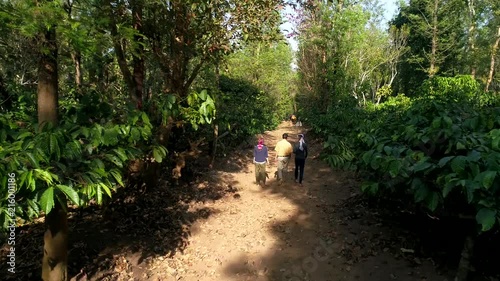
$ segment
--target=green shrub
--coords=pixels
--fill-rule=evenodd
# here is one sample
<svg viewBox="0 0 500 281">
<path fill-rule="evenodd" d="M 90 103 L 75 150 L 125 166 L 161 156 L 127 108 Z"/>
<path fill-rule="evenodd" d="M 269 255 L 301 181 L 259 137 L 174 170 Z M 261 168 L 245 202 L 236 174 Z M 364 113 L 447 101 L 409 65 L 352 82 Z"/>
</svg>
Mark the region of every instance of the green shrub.
<svg viewBox="0 0 500 281">
<path fill-rule="evenodd" d="M 424 206 L 431 212 L 438 212 L 445 209 L 448 213 L 474 215 L 483 232 L 493 228 L 500 217 L 500 108 L 495 106 L 499 104 L 499 98 L 481 92 L 478 83 L 469 76 L 459 76 L 452 78 L 436 77 L 425 82 L 419 90 L 420 96 L 411 100 L 403 96 L 394 97 L 379 105 L 372 104 L 363 109 L 345 108 L 322 116 L 313 127 L 326 138 L 324 156 L 333 167 L 353 168 L 361 172 L 366 179 L 362 187 L 364 193 L 379 196 L 390 196 L 408 203 Z"/>
</svg>

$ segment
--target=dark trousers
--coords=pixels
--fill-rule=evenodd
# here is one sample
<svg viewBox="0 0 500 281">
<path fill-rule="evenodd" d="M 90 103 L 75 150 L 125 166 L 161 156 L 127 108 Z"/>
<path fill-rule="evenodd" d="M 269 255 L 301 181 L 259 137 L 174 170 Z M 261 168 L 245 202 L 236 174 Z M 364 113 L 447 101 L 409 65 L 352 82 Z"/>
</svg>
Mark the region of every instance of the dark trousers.
<svg viewBox="0 0 500 281">
<path fill-rule="evenodd" d="M 299 183 L 302 183 L 304 173 L 305 159 L 295 159 L 295 180 L 297 180 L 298 178 Z"/>
</svg>

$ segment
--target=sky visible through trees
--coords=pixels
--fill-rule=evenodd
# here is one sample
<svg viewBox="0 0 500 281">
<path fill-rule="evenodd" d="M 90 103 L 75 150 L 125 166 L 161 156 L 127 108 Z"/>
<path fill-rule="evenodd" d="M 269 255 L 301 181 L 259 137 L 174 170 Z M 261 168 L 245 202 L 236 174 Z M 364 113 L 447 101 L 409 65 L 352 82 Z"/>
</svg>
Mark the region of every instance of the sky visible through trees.
<svg viewBox="0 0 500 281">
<path fill-rule="evenodd" d="M 380 3 L 382 4 L 384 11 L 384 23 L 386 23 L 393 18 L 397 11 L 397 7 L 396 0 L 381 0 Z M 298 44 L 295 38 L 293 37 L 289 37 L 287 35 L 289 30 L 293 29 L 293 25 L 291 22 L 287 21 L 285 16 L 285 22 L 280 26 L 283 34 L 288 37 L 288 40 L 289 43 L 294 51 L 298 51 Z M 286 14 L 296 14 L 290 6 L 286 6 L 286 7 L 283 13 Z"/>
</svg>

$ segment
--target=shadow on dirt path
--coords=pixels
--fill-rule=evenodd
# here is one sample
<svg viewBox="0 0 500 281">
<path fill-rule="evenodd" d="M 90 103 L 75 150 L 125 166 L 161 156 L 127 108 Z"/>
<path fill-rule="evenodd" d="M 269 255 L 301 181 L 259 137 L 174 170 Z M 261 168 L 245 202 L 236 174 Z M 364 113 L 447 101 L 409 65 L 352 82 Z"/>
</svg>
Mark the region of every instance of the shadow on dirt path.
<svg viewBox="0 0 500 281">
<path fill-rule="evenodd" d="M 162 182 L 155 188 L 151 190 L 125 189 L 114 197 L 109 209 L 97 206 L 92 206 L 78 210 L 70 210 L 68 222 L 69 228 L 69 248 L 68 275 L 71 280 L 148 280 L 153 274 L 149 265 L 157 260 L 171 257 L 183 252 L 189 243 L 189 237 L 197 232 L 191 227 L 195 221 L 205 220 L 219 211 L 204 204 L 222 199 L 226 193 L 231 194 L 231 190 L 215 182 L 209 186 L 208 180 L 192 178 L 190 183 L 177 186 Z M 5 254 L 9 246 L 5 242 L 0 249 L 0 280 L 40 280 L 44 228 L 43 217 L 31 224 L 16 228 L 16 274 L 7 273 Z M 205 177 L 210 176 L 211 172 L 207 171 Z"/>
<path fill-rule="evenodd" d="M 321 143 L 309 143 L 311 157 L 306 162 L 304 186 L 299 186 L 294 183 L 293 175 L 289 175 L 286 184 L 280 186 L 273 182 L 268 189 L 251 191 L 258 198 L 272 196 L 276 199 L 269 203 L 255 204 L 269 206 L 269 214 L 276 217 L 261 227 L 266 229 L 274 242 L 263 252 L 244 253 L 224 266 L 223 275 L 230 280 L 236 276 L 246 276 L 242 280 L 381 280 L 443 280 L 447 278 L 437 274 L 431 264 L 424 261 L 420 265 L 410 264 L 404 259 L 395 259 L 392 253 L 394 249 L 387 230 L 370 217 L 364 217 L 360 210 L 344 210 L 349 207 L 345 201 L 355 197 L 358 189 L 357 183 L 345 174 L 333 171 L 323 162 L 317 158 L 321 148 Z M 283 132 L 293 132 L 290 142 L 296 142 L 296 127 L 281 126 L 279 130 L 267 134 L 274 144 Z"/>
<path fill-rule="evenodd" d="M 144 194 L 138 191 L 115 197 L 111 216 L 104 219 L 101 209 L 87 209 L 79 216 L 73 213 L 70 221 L 71 239 L 69 274 L 75 280 L 134 280 L 241 281 L 245 280 L 258 281 L 304 280 L 327 281 L 355 280 L 378 281 L 402 280 L 407 281 L 444 281 L 453 279 L 443 270 L 436 269 L 431 259 L 414 256 L 412 252 L 416 246 L 412 236 L 383 221 L 375 211 L 370 211 L 358 194 L 359 185 L 352 175 L 332 170 L 318 158 L 322 145 L 311 140 L 303 129 L 284 123 L 277 129 L 263 135 L 274 159 L 274 146 L 285 132 L 290 133 L 290 142 L 297 142 L 296 133 L 305 132 L 310 151 L 305 167 L 304 186 L 298 186 L 293 180 L 293 159 L 283 185 L 278 185 L 273 177 L 277 162 L 272 161 L 268 168 L 270 178 L 266 187 L 262 188 L 255 184 L 251 145 L 234 152 L 227 158 L 218 160 L 213 169 L 205 169 L 203 176 L 191 177 L 185 185 L 172 186 L 165 183 Z M 3 280 L 38 280 L 42 248 L 43 226 L 39 223 L 18 229 L 19 274 L 7 279 L 1 274 Z M 3 251 L 0 269 L 4 270 Z"/>
<path fill-rule="evenodd" d="M 303 186 L 296 185 L 293 178 L 293 159 L 283 185 L 278 185 L 272 176 L 277 167 L 274 160 L 268 168 L 270 179 L 264 189 L 255 184 L 251 147 L 239 152 L 226 162 L 218 165 L 218 177 L 237 192 L 232 198 L 214 203 L 220 212 L 203 221 L 194 223 L 197 234 L 192 236 L 184 255 L 178 255 L 172 259 L 183 260 L 182 264 L 176 263 L 177 267 L 167 266 L 168 262 L 159 262 L 157 276 L 162 280 L 242 280 L 263 281 L 286 280 L 362 280 L 377 281 L 400 280 L 414 281 L 431 280 L 452 280 L 438 273 L 430 261 L 424 260 L 409 261 L 401 250 L 402 246 L 394 242 L 390 229 L 384 226 L 373 216 L 356 207 L 358 184 L 347 174 L 333 171 L 318 158 L 322 143 L 309 142 L 306 133 L 306 141 L 310 148 L 310 157 L 306 162 Z M 289 132 L 291 142 L 297 141 L 296 135 L 301 128 L 291 127 L 285 122 L 278 129 L 264 134 L 265 142 L 272 152 L 270 159 L 274 158 L 274 146 L 284 132 Z M 241 167 L 236 173 L 235 166 Z M 165 274 L 159 271 L 172 273 Z"/>
</svg>

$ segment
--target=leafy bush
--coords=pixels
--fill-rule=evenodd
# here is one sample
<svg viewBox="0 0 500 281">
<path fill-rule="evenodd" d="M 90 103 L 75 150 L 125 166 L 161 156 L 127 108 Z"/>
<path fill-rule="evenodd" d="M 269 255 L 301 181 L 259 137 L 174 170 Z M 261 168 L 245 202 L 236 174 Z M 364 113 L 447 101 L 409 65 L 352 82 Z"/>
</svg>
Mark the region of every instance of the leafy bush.
<svg viewBox="0 0 500 281">
<path fill-rule="evenodd" d="M 475 216 L 483 231 L 491 230 L 500 219 L 500 114 L 499 99 L 480 92 L 478 83 L 469 76 L 459 76 L 454 78 L 445 78 L 439 77 L 426 81 L 419 90 L 420 97 L 411 100 L 403 96 L 394 97 L 379 105 L 370 105 L 363 109 L 343 108 L 324 117 L 337 125 L 325 125 L 329 122 L 321 119 L 314 125 L 317 131 L 326 137 L 324 156 L 332 166 L 352 168 L 360 171 L 366 180 L 362 186 L 364 192 L 371 195 L 396 197 L 406 202 L 423 206 L 433 213 L 445 210 L 449 213 Z"/>
<path fill-rule="evenodd" d="M 270 96 L 258 89 L 250 83 L 243 80 L 233 79 L 225 76 L 221 76 L 220 81 L 220 94 L 217 107 L 219 108 L 217 117 L 220 130 L 230 130 L 233 140 L 238 142 L 247 137 L 261 133 L 266 130 L 274 129 L 280 121 L 279 117 L 275 113 L 276 105 L 272 100 Z"/>
<path fill-rule="evenodd" d="M 55 200 L 60 201 L 62 206 L 66 206 L 66 199 L 70 200 L 72 204 L 79 206 L 94 201 L 100 205 L 104 196 L 111 196 L 111 192 L 118 186 L 123 186 L 122 176 L 124 168 L 128 160 L 138 157 L 143 153 L 135 147 L 136 143 L 150 139 L 151 133 L 151 127 L 148 116 L 144 113 L 138 113 L 130 116 L 127 123 L 119 125 L 110 122 L 103 125 L 97 123 L 86 127 L 68 122 L 62 122 L 59 127 L 54 128 L 48 125 L 41 129 L 35 127 L 21 127 L 4 116 L 0 120 L 1 127 L 0 132 L 0 165 L 2 188 L 0 194 L 1 198 L 7 198 L 8 194 L 7 186 L 8 174 L 15 173 L 17 188 L 16 196 L 18 200 L 16 207 L 16 215 L 26 220 L 39 216 L 41 212 L 48 213 L 54 206 Z M 9 220 L 7 200 L 2 200 L 0 204 L 0 224 L 5 228 Z M 161 156 L 166 157 L 166 151 L 160 147 L 154 149 L 159 150 Z"/>
<path fill-rule="evenodd" d="M 432 97 L 419 99 L 400 117 L 398 122 L 376 130 L 362 132 L 358 135 L 368 149 L 360 155 L 362 160 L 358 163 L 360 168 L 367 172 L 368 182 L 363 185 L 363 190 L 372 194 L 383 193 L 396 193 L 413 196 L 415 203 L 421 203 L 434 212 L 438 207 L 451 208 L 458 213 L 477 212 L 477 220 L 482 226 L 483 231 L 491 229 L 495 223 L 495 217 L 499 217 L 497 199 L 500 194 L 500 179 L 495 176 L 500 169 L 500 120 L 498 116 L 500 109 L 494 108 L 478 110 L 468 106 L 465 100 L 448 100 L 446 95 L 442 98 L 436 99 Z"/>
</svg>

